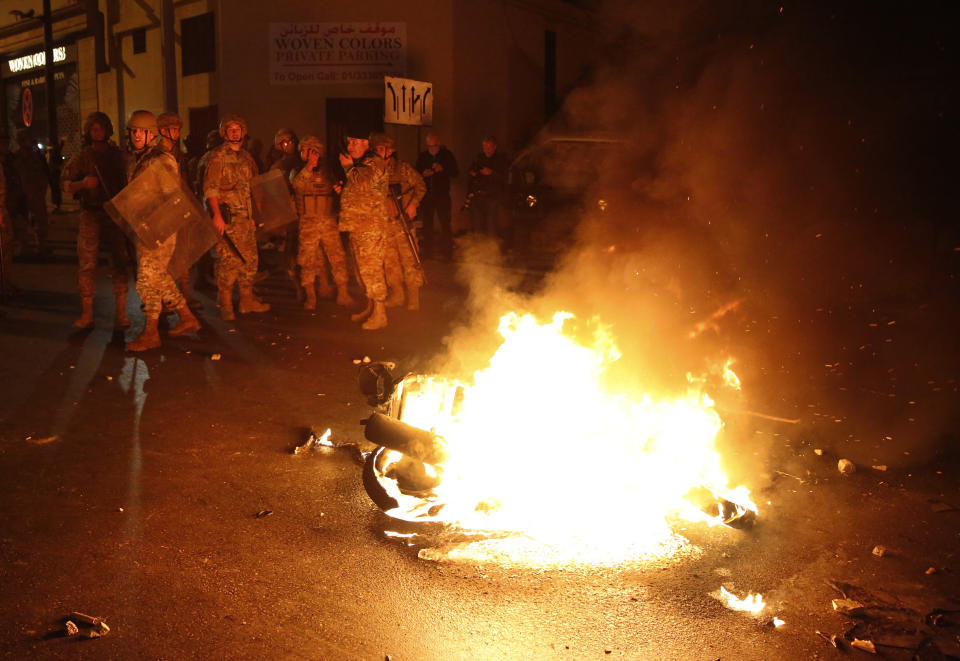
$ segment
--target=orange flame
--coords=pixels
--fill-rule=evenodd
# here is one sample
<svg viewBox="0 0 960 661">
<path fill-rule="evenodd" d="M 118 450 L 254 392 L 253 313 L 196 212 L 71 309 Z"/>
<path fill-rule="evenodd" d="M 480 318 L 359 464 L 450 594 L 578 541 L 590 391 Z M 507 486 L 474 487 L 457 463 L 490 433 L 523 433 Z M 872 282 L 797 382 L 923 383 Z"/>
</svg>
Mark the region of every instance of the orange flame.
<svg viewBox="0 0 960 661">
<path fill-rule="evenodd" d="M 551 548 L 569 560 L 616 562 L 677 548 L 677 539 L 668 522 L 672 516 L 720 522 L 687 505 L 683 497 L 693 488 L 704 487 L 743 508 L 757 512 L 746 488 L 729 489 L 713 441 L 723 425 L 710 397 L 692 384 L 687 394 L 669 399 L 611 391 L 602 384 L 606 369 L 621 357 L 609 328 L 596 322 L 589 345 L 564 334 L 564 324 L 574 316 L 558 311 L 549 323 L 541 324 L 531 315 L 506 314 L 498 327 L 503 340 L 486 368 L 475 373 L 470 385 L 436 377 L 419 377 L 404 395 L 400 418 L 410 424 L 435 431 L 448 442 L 449 458 L 442 467 L 443 478 L 431 501 L 445 503 L 438 517 L 472 530 L 511 531 Z M 424 517 L 420 510 L 409 517 Z M 723 369 L 733 375 L 728 363 Z"/>
</svg>

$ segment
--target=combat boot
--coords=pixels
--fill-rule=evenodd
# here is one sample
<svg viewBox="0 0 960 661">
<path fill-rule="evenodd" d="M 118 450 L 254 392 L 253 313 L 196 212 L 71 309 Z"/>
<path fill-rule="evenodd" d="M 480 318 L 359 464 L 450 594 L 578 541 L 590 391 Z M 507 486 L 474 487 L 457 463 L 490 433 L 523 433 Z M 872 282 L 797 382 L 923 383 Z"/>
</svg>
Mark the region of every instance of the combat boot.
<svg viewBox="0 0 960 661">
<path fill-rule="evenodd" d="M 411 311 L 416 311 L 420 309 L 420 298 L 419 294 L 420 290 L 420 285 L 411 285 L 407 287 L 407 309 Z"/>
<path fill-rule="evenodd" d="M 362 321 L 369 317 L 373 310 L 373 300 L 368 298 L 365 308 L 359 312 L 351 315 L 351 321 L 357 322 Z"/>
<path fill-rule="evenodd" d="M 308 310 L 316 310 L 317 296 L 314 283 L 303 283 L 303 290 L 305 298 L 303 304 L 303 309 Z"/>
<path fill-rule="evenodd" d="M 395 287 L 392 287 L 389 295 L 384 303 L 387 308 L 400 307 L 405 303 L 405 298 L 402 284 Z"/>
<path fill-rule="evenodd" d="M 230 290 L 220 291 L 218 295 L 218 302 L 221 318 L 225 321 L 231 321 L 235 320 L 232 297 L 232 287 Z"/>
<path fill-rule="evenodd" d="M 337 291 L 336 304 L 345 307 L 354 307 L 357 303 L 355 299 L 349 295 L 347 282 L 337 283 Z"/>
<path fill-rule="evenodd" d="M 387 326 L 387 322 L 386 307 L 384 302 L 374 302 L 371 316 L 360 326 L 363 330 L 374 330 L 383 328 Z"/>
<path fill-rule="evenodd" d="M 167 334 L 171 337 L 178 337 L 187 333 L 195 332 L 201 330 L 201 325 L 191 311 L 188 303 L 184 302 L 181 306 L 175 309 L 179 316 L 179 321 L 175 328 L 171 329 Z"/>
<path fill-rule="evenodd" d="M 75 328 L 85 329 L 92 328 L 94 324 L 93 315 L 93 297 L 81 297 L 82 310 L 81 315 L 72 323 Z"/>
<path fill-rule="evenodd" d="M 126 343 L 126 350 L 136 352 L 157 348 L 161 346 L 161 341 L 158 330 L 158 315 L 152 314 L 146 316 L 143 332 L 134 340 Z"/>
<path fill-rule="evenodd" d="M 265 312 L 270 310 L 270 305 L 262 302 L 255 297 L 253 293 L 252 287 L 242 287 L 240 290 L 239 311 L 242 315 L 251 312 Z"/>
<path fill-rule="evenodd" d="M 130 326 L 130 321 L 126 311 L 126 292 L 117 292 L 115 295 L 115 327 L 120 328 L 126 328 Z"/>
</svg>

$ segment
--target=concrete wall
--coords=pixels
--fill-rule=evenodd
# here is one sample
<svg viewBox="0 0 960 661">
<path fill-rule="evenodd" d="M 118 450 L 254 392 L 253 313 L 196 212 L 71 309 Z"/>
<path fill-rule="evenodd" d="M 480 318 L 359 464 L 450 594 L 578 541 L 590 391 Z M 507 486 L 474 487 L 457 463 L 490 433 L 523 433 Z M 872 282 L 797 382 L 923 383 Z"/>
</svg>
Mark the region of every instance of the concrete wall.
<svg viewBox="0 0 960 661">
<path fill-rule="evenodd" d="M 406 22 L 407 48 L 406 77 L 433 83 L 435 129 L 443 136 L 451 136 L 453 129 L 453 62 L 452 5 L 449 0 L 367 0 L 360 2 L 349 0 L 330 0 L 321 3 L 314 0 L 286 0 L 281 4 L 266 2 L 253 3 L 240 11 L 230 11 L 230 0 L 219 2 L 220 76 L 218 95 L 221 112 L 236 111 L 247 118 L 251 135 L 261 138 L 268 147 L 277 128 L 292 127 L 301 135 L 310 133 L 326 139 L 326 98 L 383 98 L 383 81 L 355 84 L 273 84 L 270 78 L 269 24 L 283 22 L 299 23 L 316 22 Z M 388 131 L 398 138 L 400 151 L 410 160 L 415 156 L 417 133 L 416 128 L 390 127 Z"/>
</svg>

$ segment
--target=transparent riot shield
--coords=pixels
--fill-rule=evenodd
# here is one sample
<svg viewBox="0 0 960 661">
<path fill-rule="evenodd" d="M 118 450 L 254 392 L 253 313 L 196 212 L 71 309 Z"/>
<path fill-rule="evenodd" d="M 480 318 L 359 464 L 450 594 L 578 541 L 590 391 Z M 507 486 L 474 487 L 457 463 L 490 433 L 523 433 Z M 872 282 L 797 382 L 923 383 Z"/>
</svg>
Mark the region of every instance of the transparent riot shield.
<svg viewBox="0 0 960 661">
<path fill-rule="evenodd" d="M 251 183 L 251 192 L 253 204 L 253 217 L 258 233 L 270 232 L 297 220 L 298 216 L 287 182 L 281 170 L 274 169 L 252 178 Z"/>
<path fill-rule="evenodd" d="M 210 217 L 205 213 L 201 218 L 188 222 L 177 231 L 176 246 L 167 268 L 168 272 L 175 278 L 179 278 L 187 273 L 192 265 L 198 261 L 202 255 L 215 245 L 219 236 Z"/>
<path fill-rule="evenodd" d="M 138 240 L 148 247 L 158 246 L 171 235 L 188 223 L 205 220 L 206 215 L 201 204 L 183 182 L 172 159 L 154 159 L 139 175 L 104 205 L 104 209 L 122 228 L 125 224 L 135 234 Z"/>
</svg>

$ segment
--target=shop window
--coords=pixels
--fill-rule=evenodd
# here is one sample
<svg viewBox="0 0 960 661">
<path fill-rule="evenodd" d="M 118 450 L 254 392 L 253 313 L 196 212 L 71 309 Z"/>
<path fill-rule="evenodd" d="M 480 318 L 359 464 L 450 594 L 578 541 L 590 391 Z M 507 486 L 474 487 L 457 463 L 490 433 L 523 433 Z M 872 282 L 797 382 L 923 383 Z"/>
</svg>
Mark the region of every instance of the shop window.
<svg viewBox="0 0 960 661">
<path fill-rule="evenodd" d="M 134 54 L 146 53 L 146 28 L 140 28 L 132 31 L 133 51 Z"/>
<path fill-rule="evenodd" d="M 182 75 L 185 76 L 216 71 L 215 28 L 214 12 L 210 12 L 193 17 L 181 20 Z"/>
</svg>

